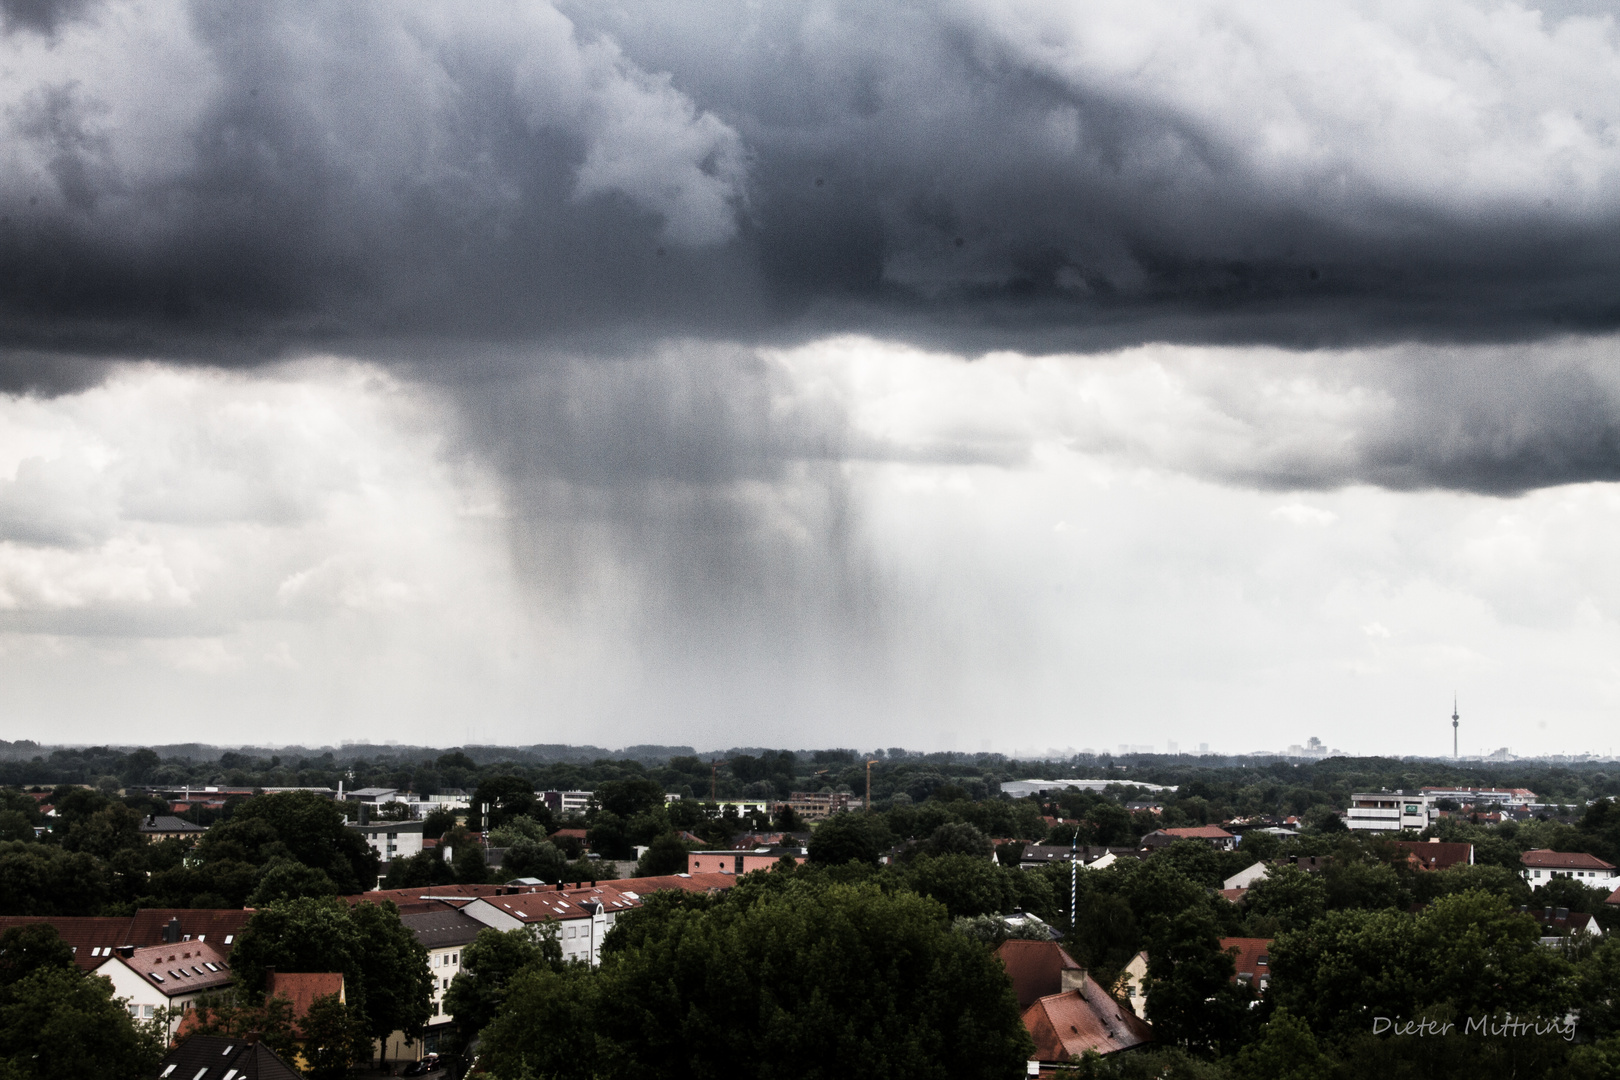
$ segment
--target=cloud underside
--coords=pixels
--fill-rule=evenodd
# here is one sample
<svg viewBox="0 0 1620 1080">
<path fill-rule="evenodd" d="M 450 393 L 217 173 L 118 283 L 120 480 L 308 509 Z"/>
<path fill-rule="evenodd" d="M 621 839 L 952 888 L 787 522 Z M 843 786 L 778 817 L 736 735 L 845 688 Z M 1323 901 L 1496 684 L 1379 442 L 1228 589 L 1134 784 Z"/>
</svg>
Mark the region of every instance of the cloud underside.
<svg viewBox="0 0 1620 1080">
<path fill-rule="evenodd" d="M 0 82 L 0 380 L 10 389 L 93 385 L 109 357 L 245 366 L 319 351 L 391 363 L 447 390 L 483 421 L 468 428 L 534 501 L 554 468 L 587 470 L 601 487 L 648 491 L 647 460 L 660 480 L 704 485 L 877 451 L 849 437 L 842 406 L 802 417 L 784 434 L 754 376 L 760 355 L 839 335 L 865 335 L 946 354 L 1112 354 L 1151 342 L 1292 349 L 1307 380 L 1356 387 L 1356 409 L 1276 438 L 1270 415 L 1210 432 L 1211 447 L 1151 451 L 1194 474 L 1262 488 L 1441 487 L 1502 494 L 1620 474 L 1620 435 L 1606 335 L 1620 324 L 1620 51 L 1612 21 L 1567 4 L 1540 12 L 1439 0 L 1397 14 L 1373 4 L 1299 13 L 1234 2 L 1162 17 L 1132 4 L 536 4 L 252 8 L 8 1 L 2 9 L 8 65 Z M 1205 389 L 1235 416 L 1252 369 L 1237 363 Z M 1109 437 L 1142 446 L 1154 418 Z M 641 362 L 634 389 L 615 364 Z M 597 416 L 589 430 L 560 401 Z"/>
<path fill-rule="evenodd" d="M 1084 15 L 1057 5 L 634 5 L 612 9 L 491 4 L 472 17 L 444 6 L 361 5 L 321 12 L 283 3 L 224 13 L 207 7 L 8 4 L 7 165 L 0 191 L 0 333 L 29 378 L 29 351 L 185 355 L 224 363 L 331 345 L 386 353 L 467 341 L 585 340 L 608 349 L 675 334 L 780 343 L 836 331 L 878 333 L 960 350 L 1103 350 L 1148 340 L 1262 342 L 1298 347 L 1397 340 L 1516 340 L 1613 328 L 1620 316 L 1614 27 L 1607 21 L 1433 2 L 1406 19 L 1361 9 L 1286 15 L 1232 2 L 1162 25 L 1133 5 L 1099 5 Z"/>
</svg>

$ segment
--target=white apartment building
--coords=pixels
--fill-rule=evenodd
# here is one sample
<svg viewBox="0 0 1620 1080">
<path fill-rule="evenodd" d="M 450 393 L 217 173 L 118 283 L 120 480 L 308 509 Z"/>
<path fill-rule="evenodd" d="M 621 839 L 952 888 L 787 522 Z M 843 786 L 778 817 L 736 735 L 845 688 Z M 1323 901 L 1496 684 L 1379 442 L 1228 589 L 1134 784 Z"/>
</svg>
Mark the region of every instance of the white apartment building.
<svg viewBox="0 0 1620 1080">
<path fill-rule="evenodd" d="M 143 948 L 121 947 L 111 950 L 112 955 L 93 970 L 93 974 L 108 978 L 113 984 L 115 998 L 124 999 L 131 1016 L 141 1019 L 152 1019 L 159 1009 L 167 1008 L 173 1013 L 167 1026 L 171 1038 L 180 1023 L 181 1015 L 203 994 L 222 990 L 229 985 L 231 976 L 223 956 L 213 945 L 199 941 L 182 941 Z"/>
<path fill-rule="evenodd" d="M 411 821 L 384 821 L 365 824 L 350 823 L 348 827 L 359 832 L 369 845 L 386 864 L 397 858 L 408 858 L 423 851 L 423 821 Z"/>
<path fill-rule="evenodd" d="M 389 1060 L 414 1060 L 427 1053 L 441 1052 L 441 1042 L 454 1018 L 443 1002 L 454 978 L 462 969 L 462 951 L 488 926 L 453 907 L 447 906 L 431 910 L 406 912 L 401 915 L 401 922 L 427 950 L 429 970 L 433 980 L 432 1012 L 424 1038 L 408 1044 L 402 1031 L 389 1036 L 386 1055 Z"/>
<path fill-rule="evenodd" d="M 1620 887 L 1620 873 L 1615 866 L 1590 854 L 1557 852 L 1546 850 L 1533 850 L 1521 854 L 1522 874 L 1532 889 L 1544 884 L 1554 877 L 1567 877 L 1584 886 L 1611 892 Z"/>
<path fill-rule="evenodd" d="M 1421 830 L 1433 823 L 1438 814 L 1434 808 L 1435 798 L 1420 792 L 1402 791 L 1384 792 L 1353 794 L 1346 822 L 1350 830 L 1371 831 L 1401 831 L 1406 829 Z"/>
<path fill-rule="evenodd" d="M 586 886 L 573 889 L 550 889 L 506 895 L 479 897 L 461 908 L 463 913 L 485 925 L 503 931 L 525 927 L 538 927 L 548 922 L 557 922 L 564 960 L 580 960 L 594 967 L 599 963 L 601 943 L 619 913 L 639 906 L 641 898 L 635 893 L 623 892 L 608 886 Z"/>
</svg>

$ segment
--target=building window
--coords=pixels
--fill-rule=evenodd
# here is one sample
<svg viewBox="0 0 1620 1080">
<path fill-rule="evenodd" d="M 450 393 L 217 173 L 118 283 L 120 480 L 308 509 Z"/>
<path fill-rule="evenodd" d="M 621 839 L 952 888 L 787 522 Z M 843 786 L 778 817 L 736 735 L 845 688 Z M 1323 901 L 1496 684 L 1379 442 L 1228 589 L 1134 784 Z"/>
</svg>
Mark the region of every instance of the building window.
<svg viewBox="0 0 1620 1080">
<path fill-rule="evenodd" d="M 146 1005 L 142 1007 L 144 1018 L 150 1019 L 154 1017 L 155 1013 L 155 1007 L 152 1005 Z"/>
</svg>

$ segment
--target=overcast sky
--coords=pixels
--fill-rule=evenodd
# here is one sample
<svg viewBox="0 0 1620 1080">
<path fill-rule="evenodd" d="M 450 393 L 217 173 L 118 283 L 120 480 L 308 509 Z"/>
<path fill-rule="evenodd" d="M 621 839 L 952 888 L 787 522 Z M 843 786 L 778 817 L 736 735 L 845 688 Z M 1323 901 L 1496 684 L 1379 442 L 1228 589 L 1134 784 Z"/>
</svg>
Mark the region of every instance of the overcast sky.
<svg viewBox="0 0 1620 1080">
<path fill-rule="evenodd" d="M 586 742 L 992 749 L 1278 749 L 1314 736 L 1353 753 L 1446 754 L 1453 692 L 1461 697 L 1463 752 L 1611 753 L 1620 680 L 1620 30 L 1598 3 L 1218 3 L 1158 9 L 1135 2 L 314 4 L 0 0 L 0 737 L 119 742 Z"/>
</svg>

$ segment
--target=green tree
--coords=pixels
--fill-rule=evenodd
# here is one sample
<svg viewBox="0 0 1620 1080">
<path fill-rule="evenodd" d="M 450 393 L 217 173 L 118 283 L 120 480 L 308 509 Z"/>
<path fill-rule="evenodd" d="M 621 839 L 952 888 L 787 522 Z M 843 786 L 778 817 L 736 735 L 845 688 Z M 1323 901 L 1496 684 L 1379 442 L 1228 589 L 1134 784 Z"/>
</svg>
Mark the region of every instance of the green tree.
<svg viewBox="0 0 1620 1080">
<path fill-rule="evenodd" d="M 1147 1018 L 1154 1028 L 1155 1041 L 1204 1053 L 1233 1048 L 1242 1043 L 1248 995 L 1233 984 L 1234 968 L 1231 955 L 1221 949 L 1217 925 L 1207 912 L 1191 911 L 1174 918 L 1160 917 L 1153 926 L 1148 949 L 1147 996 Z"/>
<path fill-rule="evenodd" d="M 598 784 L 593 792 L 593 802 L 604 811 L 627 820 L 641 813 L 663 810 L 666 801 L 663 786 L 648 778 L 632 777 Z"/>
<path fill-rule="evenodd" d="M 1303 928 L 1322 916 L 1327 907 L 1327 891 L 1323 883 L 1314 876 L 1292 865 L 1272 866 L 1267 875 L 1253 884 L 1246 897 L 1247 908 L 1253 914 L 1271 920 L 1281 931 Z"/>
<path fill-rule="evenodd" d="M 911 890 L 941 902 L 952 917 L 981 915 L 1010 912 L 1016 905 L 1014 901 L 1013 876 L 1022 872 L 1007 869 L 992 861 L 976 855 L 948 854 L 939 857 L 923 856 L 916 858 L 905 868 L 903 880 Z"/>
<path fill-rule="evenodd" d="M 296 791 L 261 795 L 244 802 L 229 820 L 212 827 L 198 844 L 197 855 L 206 862 L 235 861 L 261 866 L 278 856 L 289 857 L 307 866 L 325 871 L 342 894 L 357 893 L 377 879 L 378 857 L 356 830 L 348 828 L 342 808 L 312 792 Z"/>
<path fill-rule="evenodd" d="M 375 1040 L 399 1029 L 411 1037 L 421 1032 L 430 1016 L 433 982 L 428 966 L 426 950 L 400 922 L 397 908 L 389 901 L 379 905 L 363 902 L 352 906 L 337 898 L 303 898 L 273 903 L 255 913 L 235 945 L 231 959 L 233 971 L 253 1002 L 263 999 L 266 968 L 289 972 L 343 972 L 349 1005 Z"/>
<path fill-rule="evenodd" d="M 278 901 L 307 897 L 331 896 L 337 893 L 336 885 L 325 871 L 305 865 L 291 858 L 277 857 L 266 864 L 260 872 L 258 884 L 245 905 L 256 909 Z"/>
<path fill-rule="evenodd" d="M 164 1041 L 148 1029 L 138 1028 L 122 1004 L 114 999 L 111 981 L 55 966 L 43 966 L 0 990 L 0 1061 L 8 1062 L 17 1080 L 130 1080 L 151 1074 L 164 1049 Z"/>
<path fill-rule="evenodd" d="M 922 846 L 922 853 L 933 856 L 960 855 L 989 859 L 994 856 L 994 848 L 988 837 L 973 825 L 965 822 L 949 822 L 937 827 Z"/>
<path fill-rule="evenodd" d="M 74 970 L 74 956 L 72 948 L 62 941 L 56 929 L 48 923 L 36 923 L 9 928 L 0 938 L 0 987 L 6 987 L 40 970 L 47 969 Z"/>
<path fill-rule="evenodd" d="M 365 1019 L 349 1007 L 335 993 L 314 998 L 299 1026 L 303 1037 L 302 1053 L 309 1064 L 308 1075 L 315 1080 L 343 1080 L 358 1063 L 369 1058 L 368 1031 Z"/>
<path fill-rule="evenodd" d="M 492 832 L 516 817 L 529 817 L 547 826 L 551 821 L 551 812 L 535 795 L 533 783 L 520 775 L 498 775 L 482 778 L 474 794 L 468 824 L 474 828 L 481 828 L 480 816 L 486 806 L 488 814 L 488 827 Z"/>
<path fill-rule="evenodd" d="M 592 851 L 607 859 L 626 859 L 634 854 L 626 822 L 619 815 L 603 809 L 595 815 L 587 834 L 587 839 Z"/>
<path fill-rule="evenodd" d="M 444 998 L 444 1007 L 452 1016 L 463 1045 L 468 1043 L 497 1015 L 517 975 L 531 968 L 559 969 L 564 965 L 556 924 L 546 923 L 537 928 L 522 928 L 504 932 L 491 929 L 480 931 L 475 939 L 463 949 L 459 970 Z"/>
<path fill-rule="evenodd" d="M 443 836 L 446 831 L 455 827 L 459 824 L 459 817 L 456 811 L 447 807 L 437 807 L 428 813 L 423 820 L 423 835 L 425 839 L 437 839 Z"/>
<path fill-rule="evenodd" d="M 555 1009 L 594 1019 L 593 1054 L 576 1063 L 561 1061 L 545 1047 L 553 1032 L 541 1023 L 560 980 L 526 979 L 497 1022 L 483 1033 L 483 1054 L 495 1075 L 518 1075 L 526 1061 L 554 1064 L 556 1077 L 584 1077 L 596 1071 L 650 1078 L 730 1075 L 793 1076 L 810 1080 L 933 1077 L 1003 1077 L 1019 1073 L 1032 1048 L 1003 969 L 983 944 L 951 932 L 943 906 L 906 892 L 887 893 L 875 884 L 829 884 L 815 869 L 752 875 L 720 899 L 673 893 L 652 894 L 642 908 L 624 915 L 608 940 L 594 991 L 571 989 Z M 589 1009 L 590 992 L 612 1007 Z"/>
<path fill-rule="evenodd" d="M 389 871 L 384 882 L 385 889 L 420 888 L 449 884 L 455 881 L 455 871 L 438 850 L 425 850 L 416 855 L 403 859 L 395 859 L 389 865 Z"/>
<path fill-rule="evenodd" d="M 687 872 L 689 847 L 675 832 L 669 832 L 653 840 L 637 864 L 634 872 L 636 877 L 667 875 Z"/>
<path fill-rule="evenodd" d="M 818 824 L 812 833 L 808 846 L 808 858 L 813 862 L 825 865 L 841 865 L 851 861 L 856 861 L 876 865 L 881 854 L 892 843 L 892 838 L 882 820 L 878 816 L 847 812 L 834 815 Z"/>
<path fill-rule="evenodd" d="M 95 915 L 112 898 L 112 875 L 105 863 L 85 852 L 70 852 L 45 844 L 12 841 L 0 844 L 0 911 L 13 915 Z"/>
<path fill-rule="evenodd" d="M 1331 1057 L 1323 1053 L 1308 1025 L 1284 1009 L 1279 1009 L 1263 1027 L 1259 1039 L 1242 1048 L 1236 1059 L 1237 1073 L 1249 1080 L 1330 1080 L 1335 1064 Z"/>
</svg>

